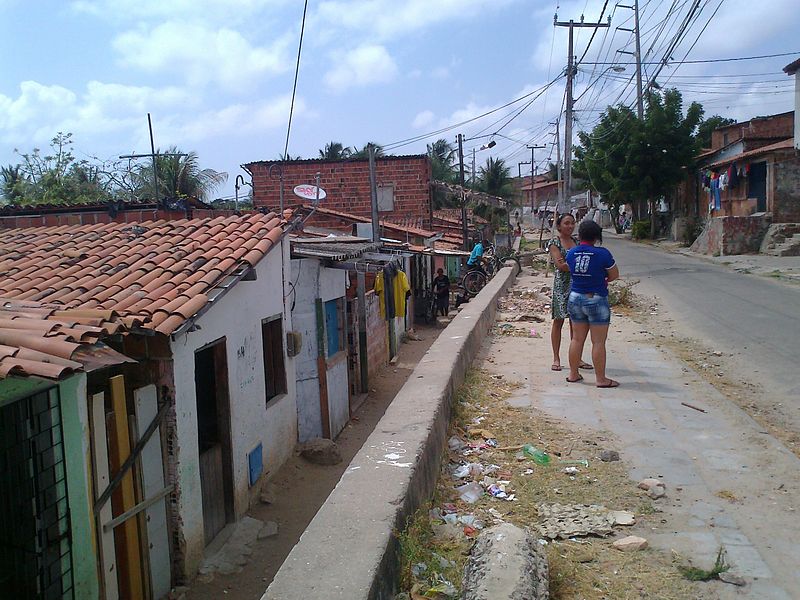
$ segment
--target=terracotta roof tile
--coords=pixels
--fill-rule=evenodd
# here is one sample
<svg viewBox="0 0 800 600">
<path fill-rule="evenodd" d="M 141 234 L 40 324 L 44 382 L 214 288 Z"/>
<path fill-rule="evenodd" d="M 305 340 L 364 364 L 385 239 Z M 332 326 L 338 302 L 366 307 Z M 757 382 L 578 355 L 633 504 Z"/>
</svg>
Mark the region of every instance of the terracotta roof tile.
<svg viewBox="0 0 800 600">
<path fill-rule="evenodd" d="M 224 276 L 232 274 L 244 265 L 255 265 L 281 239 L 286 221 L 273 214 L 248 213 L 247 215 L 188 220 L 33 227 L 0 231 L 0 263 L 4 275 L 0 280 L 0 298 L 11 303 L 5 310 L 23 315 L 0 314 L 0 357 L 4 347 L 23 347 L 29 350 L 68 359 L 79 345 L 128 327 L 141 326 L 170 334 L 206 306 L 209 294 Z M 5 372 L 30 372 L 23 362 L 7 365 Z M 24 322 L 18 319 L 39 320 L 43 322 L 20 330 Z M 46 368 L 49 377 L 56 372 Z"/>
</svg>

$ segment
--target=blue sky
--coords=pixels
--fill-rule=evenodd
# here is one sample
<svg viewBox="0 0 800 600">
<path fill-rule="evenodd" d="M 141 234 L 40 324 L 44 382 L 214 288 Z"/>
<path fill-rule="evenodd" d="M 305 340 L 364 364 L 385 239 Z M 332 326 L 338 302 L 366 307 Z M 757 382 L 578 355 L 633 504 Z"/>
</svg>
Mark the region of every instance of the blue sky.
<svg viewBox="0 0 800 600">
<path fill-rule="evenodd" d="M 72 132 L 76 156 L 105 159 L 149 149 L 146 114 L 152 113 L 156 145 L 197 151 L 202 166 L 229 173 L 229 181 L 217 194 L 230 195 L 242 162 L 275 158 L 283 151 L 302 10 L 302 0 L 0 0 L 0 57 L 0 165 L 17 162 L 14 149 L 44 148 L 57 131 Z M 556 9 L 560 20 L 599 18 L 604 0 L 310 0 L 289 154 L 312 158 L 330 139 L 358 147 L 369 141 L 390 144 L 468 120 L 543 86 L 565 70 L 567 29 L 552 27 Z M 672 56 L 677 63 L 697 40 L 687 59 L 713 59 L 800 51 L 800 16 L 795 0 L 725 0 L 700 37 L 720 0 L 701 0 L 701 11 Z M 703 102 L 709 115 L 717 113 L 739 119 L 791 110 L 793 102 L 789 79 L 779 71 L 799 55 L 760 60 L 666 66 L 657 80 L 677 85 L 687 99 Z M 612 29 L 599 31 L 579 69 L 575 97 L 591 86 L 576 104 L 577 129 L 591 127 L 609 101 L 633 101 L 631 57 L 615 50 L 632 50 L 631 35 L 614 27 L 632 27 L 631 12 L 611 3 L 605 14 L 612 13 Z M 453 142 L 460 131 L 468 138 L 498 132 L 496 147 L 477 154 L 479 165 L 491 154 L 506 159 L 516 174 L 519 161 L 531 159 L 525 143 L 551 143 L 551 125 L 562 109 L 563 77 L 503 128 L 499 128 L 527 102 L 519 102 L 482 119 L 394 149 L 395 153 L 425 152 L 425 144 L 441 136 Z M 641 0 L 644 60 L 657 63 L 693 0 Z M 576 32 L 576 55 L 582 56 L 591 32 Z M 468 163 L 472 148 L 490 140 L 486 137 L 465 142 Z M 619 72 L 591 61 L 611 63 L 626 70 Z M 546 159 L 550 149 L 538 152 L 537 161 Z"/>
</svg>

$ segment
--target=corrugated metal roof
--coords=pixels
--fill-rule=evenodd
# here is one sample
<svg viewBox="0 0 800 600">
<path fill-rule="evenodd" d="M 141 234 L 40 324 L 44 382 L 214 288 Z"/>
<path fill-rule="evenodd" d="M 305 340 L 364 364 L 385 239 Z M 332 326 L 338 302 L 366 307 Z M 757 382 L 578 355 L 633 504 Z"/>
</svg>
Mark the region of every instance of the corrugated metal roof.
<svg viewBox="0 0 800 600">
<path fill-rule="evenodd" d="M 379 248 L 381 244 L 377 242 L 338 242 L 334 241 L 324 242 L 315 242 L 307 243 L 292 241 L 291 246 L 291 252 L 293 257 L 317 258 L 339 261 L 360 257 L 363 253 L 375 250 Z"/>
</svg>

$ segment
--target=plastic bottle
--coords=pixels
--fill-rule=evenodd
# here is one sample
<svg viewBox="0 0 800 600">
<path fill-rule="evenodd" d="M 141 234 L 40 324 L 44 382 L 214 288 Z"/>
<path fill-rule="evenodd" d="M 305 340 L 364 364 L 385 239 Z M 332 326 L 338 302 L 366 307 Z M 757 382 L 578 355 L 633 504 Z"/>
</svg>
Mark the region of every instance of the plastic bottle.
<svg viewBox="0 0 800 600">
<path fill-rule="evenodd" d="M 525 444 L 522 449 L 523 453 L 530 458 L 537 464 L 542 465 L 548 465 L 551 460 L 550 456 L 545 452 L 536 448 L 530 444 Z"/>
</svg>

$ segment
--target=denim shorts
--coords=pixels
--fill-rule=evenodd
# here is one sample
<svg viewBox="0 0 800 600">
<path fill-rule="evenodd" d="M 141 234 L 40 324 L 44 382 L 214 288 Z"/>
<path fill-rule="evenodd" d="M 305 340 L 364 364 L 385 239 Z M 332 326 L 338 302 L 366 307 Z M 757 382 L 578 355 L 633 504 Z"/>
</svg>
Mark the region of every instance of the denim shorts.
<svg viewBox="0 0 800 600">
<path fill-rule="evenodd" d="M 595 293 L 591 297 L 587 294 L 574 292 L 570 292 L 567 307 L 570 320 L 575 323 L 588 323 L 591 325 L 609 325 L 611 314 L 608 298 Z"/>
</svg>

